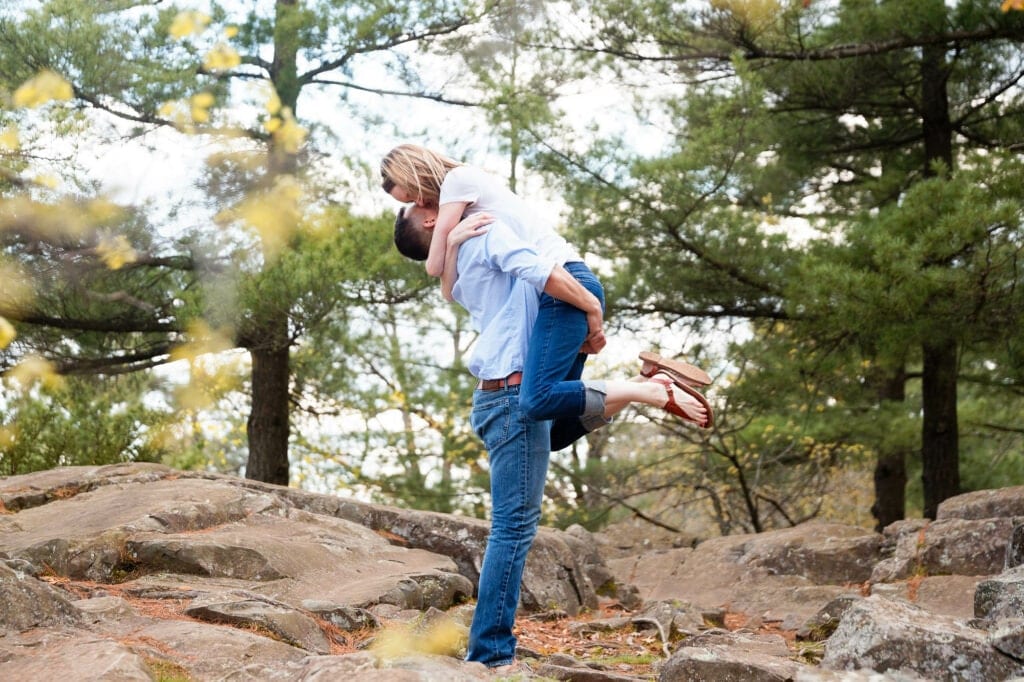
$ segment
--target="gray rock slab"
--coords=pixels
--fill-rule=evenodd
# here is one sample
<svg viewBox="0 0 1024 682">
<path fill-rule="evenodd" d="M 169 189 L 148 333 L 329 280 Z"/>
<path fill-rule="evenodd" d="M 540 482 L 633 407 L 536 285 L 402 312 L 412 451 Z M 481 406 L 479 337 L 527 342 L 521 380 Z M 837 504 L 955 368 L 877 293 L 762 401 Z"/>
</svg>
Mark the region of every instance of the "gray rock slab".
<svg viewBox="0 0 1024 682">
<path fill-rule="evenodd" d="M 686 640 L 664 665 L 658 678 L 660 682 L 784 682 L 792 680 L 803 665 L 789 658 L 789 651 L 783 639 L 775 635 L 760 635 L 735 632 L 713 631 Z"/>
<path fill-rule="evenodd" d="M 453 560 L 439 554 L 394 545 L 372 530 L 346 520 L 302 511 L 274 494 L 220 480 L 180 478 L 98 486 L 87 492 L 1 517 L 0 551 L 71 577 L 114 583 L 154 572 L 259 582 L 268 596 L 298 605 L 302 600 L 315 598 L 340 604 L 361 606 L 389 598 L 419 609 L 425 602 L 442 608 L 471 595 L 472 584 L 457 573 Z"/>
<path fill-rule="evenodd" d="M 1003 618 L 1024 618 L 1024 566 L 1018 566 L 1010 569 L 996 576 L 980 581 L 974 594 L 973 607 L 973 613 L 975 617 L 992 620 Z"/>
<path fill-rule="evenodd" d="M 268 600 L 249 593 L 237 593 L 228 595 L 200 597 L 195 600 L 185 610 L 186 615 L 213 623 L 224 623 L 238 627 L 262 629 L 280 640 L 313 653 L 326 654 L 330 653 L 330 642 L 324 632 L 313 618 L 285 604 Z"/>
<path fill-rule="evenodd" d="M 854 604 L 846 611 L 833 635 L 826 642 L 821 667 L 833 670 L 855 670 L 868 669 L 883 673 L 904 671 L 938 681 L 985 682 L 1004 679 L 1024 672 L 1020 664 L 994 649 L 983 632 L 969 627 L 955 619 L 933 614 L 907 603 L 870 596 Z"/>
<path fill-rule="evenodd" d="M 870 593 L 890 599 L 900 599 L 914 604 L 932 613 L 959 618 L 965 620 L 974 617 L 974 608 L 975 596 L 978 585 L 985 581 L 986 576 L 941 575 L 887 583 L 877 583 L 870 585 Z"/>
<path fill-rule="evenodd" d="M 0 638 L 0 678 L 6 682 L 37 682 L 45 680 L 113 680 L 129 682 L 138 681 L 152 682 L 157 677 L 144 657 L 128 646 L 82 630 L 50 630 L 37 630 L 18 637 Z"/>
<path fill-rule="evenodd" d="M 1012 657 L 1017 660 L 1024 662 L 1024 618 L 1017 618 L 1013 619 L 1004 619 L 997 622 L 989 633 L 989 641 L 997 650 Z"/>
<path fill-rule="evenodd" d="M 901 524 L 888 534 L 895 544 L 892 556 L 876 564 L 871 576 L 871 582 L 885 582 L 902 579 L 915 575 L 970 575 L 983 576 L 997 574 L 1003 570 L 1007 548 L 1014 523 L 1011 518 L 988 518 L 973 520 L 948 518 L 925 524 Z"/>
<path fill-rule="evenodd" d="M 634 584 L 645 601 L 667 601 L 676 600 L 690 603 L 703 610 L 723 607 L 730 610 L 760 616 L 763 620 L 784 622 L 786 627 L 797 628 L 826 604 L 840 596 L 857 592 L 857 588 L 844 585 L 817 585 L 805 577 L 793 575 L 772 575 L 764 566 L 751 563 L 741 563 L 749 537 L 744 535 L 715 538 L 699 545 L 696 549 L 686 548 L 659 550 L 633 557 L 608 560 L 608 566 L 620 581 Z"/>
<path fill-rule="evenodd" d="M 190 620 L 161 620 L 133 630 L 128 639 L 140 653 L 171 662 L 185 671 L 194 680 L 246 679 L 242 677 L 230 677 L 246 667 L 265 671 L 269 680 L 273 671 L 288 672 L 290 664 L 297 663 L 308 657 L 307 651 L 247 630 Z M 248 679 L 264 679 L 260 675 Z"/>
<path fill-rule="evenodd" d="M 937 506 L 936 520 L 949 518 L 970 519 L 1006 518 L 1015 516 L 1024 517 L 1024 486 L 1017 486 L 998 489 L 976 491 L 967 493 L 946 499 Z"/>
<path fill-rule="evenodd" d="M 10 568 L 5 562 L 0 562 L 0 631 L 19 631 L 32 628 L 79 624 L 83 621 L 82 614 L 65 595 L 42 580 Z"/>
</svg>

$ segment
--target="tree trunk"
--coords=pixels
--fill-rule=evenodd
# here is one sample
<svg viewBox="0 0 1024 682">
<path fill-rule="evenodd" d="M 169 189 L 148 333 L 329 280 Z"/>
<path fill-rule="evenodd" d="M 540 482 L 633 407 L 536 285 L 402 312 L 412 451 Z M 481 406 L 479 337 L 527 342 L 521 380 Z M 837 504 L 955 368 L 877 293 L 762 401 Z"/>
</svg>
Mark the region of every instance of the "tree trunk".
<svg viewBox="0 0 1024 682">
<path fill-rule="evenodd" d="M 959 457 L 956 395 L 957 391 L 957 346 L 953 339 L 939 339 L 923 342 L 922 422 L 922 477 L 924 492 L 924 516 L 935 519 L 939 502 L 959 493 Z M 953 129 L 949 114 L 947 84 L 949 71 L 944 46 L 935 45 L 923 47 L 921 67 L 922 83 L 922 127 L 925 149 L 925 176 L 935 176 L 937 162 L 942 162 L 948 171 L 953 171 L 952 139 Z"/>
<path fill-rule="evenodd" d="M 891 523 L 903 519 L 905 515 L 905 494 L 907 479 L 905 452 L 897 446 L 896 450 L 879 450 L 874 473 L 875 502 L 872 506 L 871 511 L 876 520 L 875 529 L 879 532 Z M 882 403 L 905 402 L 905 371 L 901 366 L 894 370 L 887 371 L 877 379 L 877 387 L 878 395 Z"/>
<path fill-rule="evenodd" d="M 284 333 L 276 336 L 279 342 L 259 344 L 250 351 L 252 363 L 252 404 L 247 426 L 249 449 L 246 478 L 281 485 L 289 485 L 288 441 L 290 433 L 289 412 L 290 390 L 290 351 L 287 343 L 280 343 L 280 338 L 287 339 L 287 318 L 283 316 L 275 323 L 279 330 L 284 324 Z"/>
<path fill-rule="evenodd" d="M 922 478 L 924 491 L 924 516 L 934 520 L 939 502 L 960 493 L 957 409 L 957 349 L 954 341 L 941 341 L 923 344 L 924 357 L 922 390 L 923 400 Z"/>
<path fill-rule="evenodd" d="M 283 485 L 289 484 L 289 465 L 288 446 L 290 431 L 290 347 L 287 312 L 283 310 L 261 322 L 251 335 L 253 344 L 249 346 L 252 362 L 252 404 L 247 426 L 249 449 L 246 478 Z M 294 15 L 297 7 L 296 0 L 279 0 L 275 3 L 274 56 L 270 71 L 271 81 L 283 105 L 295 113 L 300 89 L 297 77 L 297 22 Z M 269 188 L 280 175 L 294 173 L 297 166 L 297 156 L 270 141 L 268 172 L 264 182 Z M 264 258 L 269 259 L 265 243 Z"/>
</svg>

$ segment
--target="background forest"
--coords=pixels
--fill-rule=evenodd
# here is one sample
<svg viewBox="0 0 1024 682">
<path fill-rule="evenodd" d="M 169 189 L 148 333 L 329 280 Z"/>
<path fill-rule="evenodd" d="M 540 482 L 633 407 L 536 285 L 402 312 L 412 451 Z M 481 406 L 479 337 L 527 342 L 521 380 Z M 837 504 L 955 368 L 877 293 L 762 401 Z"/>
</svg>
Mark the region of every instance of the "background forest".
<svg viewBox="0 0 1024 682">
<path fill-rule="evenodd" d="M 710 369 L 716 425 L 707 432 L 637 411 L 552 459 L 546 522 L 595 528 L 628 517 L 668 530 L 707 534 L 759 531 L 819 517 L 878 527 L 907 516 L 933 516 L 939 502 L 962 491 L 1024 483 L 1024 13 L 1013 0 L 591 0 L 541 1 L 245 0 L 214 2 L 7 0 L 0 16 L 0 476 L 71 464 L 156 461 L 442 512 L 486 515 L 486 454 L 467 426 L 472 379 L 462 365 L 475 338 L 463 314 L 443 301 L 420 265 L 402 260 L 390 243 L 395 204 L 380 189 L 376 161 L 398 142 L 417 142 L 493 171 L 548 213 L 602 275 L 608 289 L 610 345 L 587 369 L 593 378 L 636 369 L 635 351 L 651 347 Z"/>
</svg>

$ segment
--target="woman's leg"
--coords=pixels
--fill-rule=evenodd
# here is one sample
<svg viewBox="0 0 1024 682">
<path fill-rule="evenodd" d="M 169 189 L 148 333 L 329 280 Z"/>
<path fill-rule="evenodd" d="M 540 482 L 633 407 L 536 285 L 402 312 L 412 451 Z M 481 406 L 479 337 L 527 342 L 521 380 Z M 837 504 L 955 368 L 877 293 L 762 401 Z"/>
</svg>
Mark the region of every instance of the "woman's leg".
<svg viewBox="0 0 1024 682">
<path fill-rule="evenodd" d="M 521 407 L 528 416 L 534 419 L 555 419 L 552 429 L 552 449 L 561 449 L 585 434 L 607 423 L 603 416 L 602 397 L 580 379 L 587 356 L 579 352 L 588 334 L 586 315 L 576 307 L 542 293 L 537 318 L 531 336 L 525 365 L 521 396 Z M 602 285 L 584 263 L 567 263 L 565 269 L 604 304 L 604 295 Z"/>
</svg>

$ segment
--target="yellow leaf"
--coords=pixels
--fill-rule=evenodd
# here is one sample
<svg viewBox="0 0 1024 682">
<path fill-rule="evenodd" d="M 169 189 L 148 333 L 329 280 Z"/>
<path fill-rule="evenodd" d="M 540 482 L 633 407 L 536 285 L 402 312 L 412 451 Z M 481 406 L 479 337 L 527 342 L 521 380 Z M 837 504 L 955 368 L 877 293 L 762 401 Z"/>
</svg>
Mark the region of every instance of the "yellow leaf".
<svg viewBox="0 0 1024 682">
<path fill-rule="evenodd" d="M 270 92 L 266 106 L 267 111 L 273 116 L 275 116 L 281 111 L 282 104 L 277 91 L 271 87 Z"/>
<path fill-rule="evenodd" d="M 204 320 L 198 320 L 191 323 L 186 331 L 189 341 L 174 348 L 170 355 L 172 360 L 193 360 L 204 354 L 221 352 L 233 348 L 233 331 L 227 328 L 214 330 Z"/>
<path fill-rule="evenodd" d="M 97 254 L 102 258 L 109 269 L 113 270 L 117 270 L 129 263 L 137 261 L 137 254 L 128 241 L 126 237 L 122 235 L 114 237 L 104 237 L 96 247 Z"/>
<path fill-rule="evenodd" d="M 24 83 L 14 92 L 13 99 L 14 106 L 33 108 L 40 106 L 52 100 L 70 100 L 73 95 L 72 85 L 59 74 L 51 70 L 44 70 Z"/>
<path fill-rule="evenodd" d="M 1005 0 L 1002 4 L 1001 9 L 1003 12 L 1007 12 L 1011 10 L 1020 10 L 1024 11 L 1024 0 Z"/>
<path fill-rule="evenodd" d="M 238 35 L 239 31 L 238 27 L 233 25 L 229 25 L 224 28 L 224 34 L 225 38 L 230 39 L 235 37 Z"/>
<path fill-rule="evenodd" d="M 0 426 L 0 450 L 4 450 L 13 446 L 17 439 L 18 435 L 18 430 L 16 425 L 12 425 L 8 427 L 4 427 Z"/>
<path fill-rule="evenodd" d="M 16 265 L 0 263 L 0 281 L 2 285 L 0 289 L 0 307 L 7 309 L 20 310 L 26 309 L 34 298 L 34 290 L 30 278 L 24 270 Z"/>
<path fill-rule="evenodd" d="M 0 135 L 0 151 L 18 151 L 20 148 L 20 142 L 18 129 L 12 125 L 5 129 Z"/>
<path fill-rule="evenodd" d="M 298 184 L 292 176 L 285 175 L 277 178 L 274 187 L 267 193 L 249 197 L 239 206 L 237 214 L 247 225 L 258 233 L 265 251 L 269 257 L 274 257 L 287 245 L 297 230 L 301 216 L 302 193 Z"/>
<path fill-rule="evenodd" d="M 59 182 L 55 176 L 43 174 L 35 177 L 34 181 L 36 185 L 50 189 L 57 189 Z"/>
<path fill-rule="evenodd" d="M 210 16 L 198 11 L 182 11 L 175 17 L 169 30 L 169 34 L 176 39 L 182 39 L 188 36 L 202 32 L 207 27 L 211 20 Z"/>
<path fill-rule="evenodd" d="M 207 53 L 204 59 L 204 68 L 212 72 L 229 70 L 237 66 L 241 63 L 241 57 L 235 49 L 223 43 L 219 43 Z"/>
<path fill-rule="evenodd" d="M 295 121 L 290 109 L 286 107 L 281 110 L 280 123 L 272 132 L 275 143 L 282 149 L 288 153 L 293 154 L 297 153 L 302 144 L 304 143 L 307 133 L 306 129 L 300 125 Z"/>
<path fill-rule="evenodd" d="M 38 356 L 31 355 L 25 358 L 8 373 L 9 377 L 26 389 L 39 382 L 46 388 L 55 389 L 63 385 L 63 378 L 56 371 L 52 363 Z"/>
<path fill-rule="evenodd" d="M 1 316 L 0 317 L 0 350 L 5 348 L 16 338 L 17 333 L 13 325 L 8 320 Z"/>
</svg>

